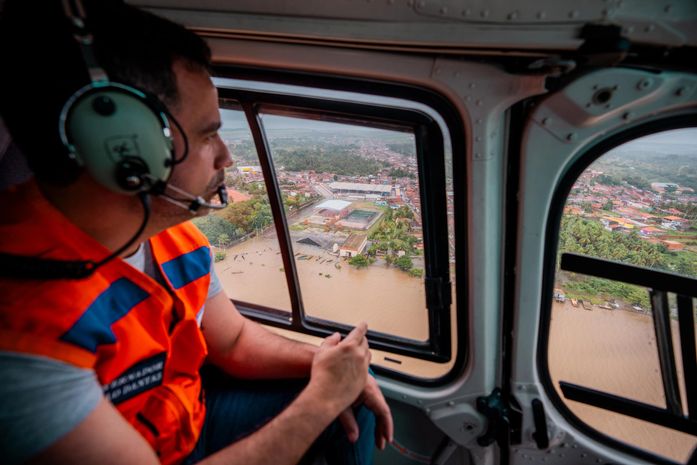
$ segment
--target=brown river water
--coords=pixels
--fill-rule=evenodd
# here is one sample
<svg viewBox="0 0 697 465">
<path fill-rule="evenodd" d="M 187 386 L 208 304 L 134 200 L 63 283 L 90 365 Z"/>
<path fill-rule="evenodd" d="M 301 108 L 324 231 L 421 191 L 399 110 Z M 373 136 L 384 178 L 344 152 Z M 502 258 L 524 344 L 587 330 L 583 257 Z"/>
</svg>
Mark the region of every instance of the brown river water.
<svg viewBox="0 0 697 465">
<path fill-rule="evenodd" d="M 648 315 L 620 310 L 606 310 L 595 307 L 590 311 L 573 307 L 568 301 L 564 304 L 554 303 L 549 348 L 549 367 L 555 387 L 562 380 L 664 408 L 665 404 L 652 318 Z M 594 428 L 614 438 L 684 463 L 697 443 L 697 438 L 645 422 L 568 400 L 567 405 L 583 421 Z M 682 374 L 682 361 L 680 353 L 675 353 L 680 381 L 683 406 L 686 405 Z M 672 334 L 676 347 L 679 340 L 677 322 L 673 321 Z"/>
<path fill-rule="evenodd" d="M 567 304 L 554 304 L 549 345 L 549 367 L 555 386 L 563 380 L 661 407 L 665 404 L 651 316 L 622 310 L 605 310 L 594 307 L 591 312 Z M 411 277 L 396 269 L 377 264 L 364 269 L 356 269 L 337 257 L 312 246 L 293 243 L 305 310 L 308 315 L 354 325 L 361 321 L 367 321 L 370 329 L 416 340 L 428 339 L 423 279 Z M 227 250 L 225 259 L 215 265 L 224 288 L 232 298 L 289 311 L 290 304 L 280 252 L 276 239 L 267 235 L 246 241 Z M 594 428 L 615 438 L 681 462 L 685 461 L 697 443 L 697 438 L 638 420 L 569 401 L 567 405 L 582 420 Z M 446 373 L 453 364 L 438 364 L 374 351 L 373 363 L 424 377 L 436 377 Z M 676 358 L 682 383 L 681 356 L 678 352 Z M 673 338 L 680 340 L 674 321 Z M 310 342 L 318 342 L 318 338 L 300 337 Z"/>
</svg>

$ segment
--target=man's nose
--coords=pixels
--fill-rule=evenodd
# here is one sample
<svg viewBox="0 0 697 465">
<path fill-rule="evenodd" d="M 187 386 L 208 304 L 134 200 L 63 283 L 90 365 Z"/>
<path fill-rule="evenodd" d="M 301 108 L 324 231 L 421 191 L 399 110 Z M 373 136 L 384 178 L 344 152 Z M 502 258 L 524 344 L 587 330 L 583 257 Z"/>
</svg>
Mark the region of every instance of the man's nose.
<svg viewBox="0 0 697 465">
<path fill-rule="evenodd" d="M 216 169 L 221 169 L 229 167 L 233 165 L 233 160 L 230 152 L 220 136 L 218 136 L 219 149 L 216 158 Z"/>
</svg>

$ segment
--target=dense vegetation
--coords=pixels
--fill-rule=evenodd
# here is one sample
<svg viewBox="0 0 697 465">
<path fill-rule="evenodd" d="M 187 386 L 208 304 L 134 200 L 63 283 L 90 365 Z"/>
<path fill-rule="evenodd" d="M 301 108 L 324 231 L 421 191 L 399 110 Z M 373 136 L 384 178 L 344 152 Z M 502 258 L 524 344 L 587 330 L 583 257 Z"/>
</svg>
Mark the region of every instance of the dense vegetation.
<svg viewBox="0 0 697 465">
<path fill-rule="evenodd" d="M 390 150 L 401 155 L 415 157 L 416 155 L 416 148 L 414 142 L 406 142 L 404 143 L 388 143 L 387 146 Z"/>
<path fill-rule="evenodd" d="M 400 168 L 393 168 L 389 171 L 388 175 L 394 178 L 400 178 L 407 177 L 411 179 L 415 179 L 415 174 L 408 170 Z"/>
<path fill-rule="evenodd" d="M 374 175 L 390 165 L 385 162 L 371 159 L 355 155 L 347 146 L 335 146 L 330 148 L 322 147 L 295 149 L 279 149 L 274 152 L 274 159 L 276 166 L 282 167 L 288 171 L 304 171 L 313 170 L 318 173 L 329 173 L 347 176 L 363 176 Z"/>
<path fill-rule="evenodd" d="M 664 245 L 650 243 L 643 240 L 636 233 L 624 234 L 607 231 L 600 223 L 587 220 L 577 216 L 565 215 L 562 221 L 559 239 L 559 253 L 570 252 L 646 267 L 697 277 L 697 254 L 685 251 L 676 253 L 668 251 Z M 560 272 L 560 279 L 564 288 L 571 298 L 582 298 L 599 304 L 607 300 L 620 299 L 629 304 L 637 304 L 645 308 L 650 308 L 647 289 L 618 282 Z"/>
<path fill-rule="evenodd" d="M 634 186 L 646 189 L 651 182 L 667 182 L 679 184 L 680 186 L 692 188 L 697 192 L 697 164 L 695 164 L 695 155 L 685 154 L 662 154 L 646 151 L 648 152 L 624 152 L 608 155 L 599 160 L 594 164 L 594 168 L 599 169 L 606 174 L 622 179 Z M 625 173 L 630 170 L 641 174 L 641 176 L 629 176 Z M 634 184 L 638 180 L 640 185 Z"/>
<path fill-rule="evenodd" d="M 238 232 L 235 226 L 224 219 L 214 214 L 210 214 L 206 216 L 193 219 L 193 222 L 206 236 L 211 244 L 220 247 L 228 246 L 230 242 L 238 237 Z"/>
<path fill-rule="evenodd" d="M 386 263 L 412 275 L 418 277 L 423 276 L 423 270 L 413 267 L 412 257 L 419 254 L 415 246 L 418 241 L 411 232 L 411 222 L 414 217 L 413 213 L 406 205 L 394 210 L 387 208 L 380 224 L 368 237 L 373 242 L 365 254 L 368 259 L 373 259 L 378 253 L 384 256 Z M 349 263 L 353 265 L 363 264 L 362 262 Z"/>
</svg>

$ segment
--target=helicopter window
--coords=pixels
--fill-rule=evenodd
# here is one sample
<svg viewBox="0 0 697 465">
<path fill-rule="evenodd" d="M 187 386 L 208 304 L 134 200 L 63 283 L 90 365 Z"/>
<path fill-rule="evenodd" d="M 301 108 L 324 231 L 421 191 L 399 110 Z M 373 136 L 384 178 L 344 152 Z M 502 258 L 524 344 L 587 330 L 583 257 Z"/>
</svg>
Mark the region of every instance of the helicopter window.
<svg viewBox="0 0 697 465">
<path fill-rule="evenodd" d="M 616 146 L 593 162 L 576 179 L 566 199 L 561 219 L 552 304 L 547 360 L 552 383 L 565 404 L 579 420 L 600 433 L 658 456 L 685 463 L 697 444 L 697 368 L 695 349 L 695 323 L 697 288 L 697 128 L 684 128 L 647 135 Z"/>
<path fill-rule="evenodd" d="M 325 98 L 312 98 L 231 88 L 225 79 L 219 78 L 220 107 L 223 124 L 220 134 L 232 154 L 234 165 L 226 170 L 226 183 L 232 202 L 227 208 L 195 221 L 216 247 L 216 269 L 229 296 L 244 314 L 288 336 L 306 340 L 323 337 L 335 331 L 345 332 L 360 321 L 367 321 L 374 365 L 398 376 L 403 373 L 413 379 L 435 379 L 445 374 L 453 367 L 452 310 L 454 255 L 452 176 L 450 148 L 437 121 L 423 113 L 407 109 L 371 105 L 360 102 L 334 101 Z"/>
</svg>

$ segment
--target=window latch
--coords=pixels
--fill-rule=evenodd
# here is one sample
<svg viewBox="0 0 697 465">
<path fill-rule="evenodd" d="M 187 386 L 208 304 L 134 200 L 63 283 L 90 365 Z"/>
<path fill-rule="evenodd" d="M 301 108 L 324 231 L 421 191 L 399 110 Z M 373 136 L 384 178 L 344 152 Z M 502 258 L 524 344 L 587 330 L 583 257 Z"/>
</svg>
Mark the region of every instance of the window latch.
<svg viewBox="0 0 697 465">
<path fill-rule="evenodd" d="M 490 445 L 496 441 L 499 445 L 520 443 L 521 438 L 522 416 L 520 410 L 509 403 L 504 397 L 500 388 L 496 387 L 489 396 L 477 398 L 477 410 L 487 417 L 487 430 L 483 435 L 477 438 L 477 442 L 482 448 Z"/>
</svg>

